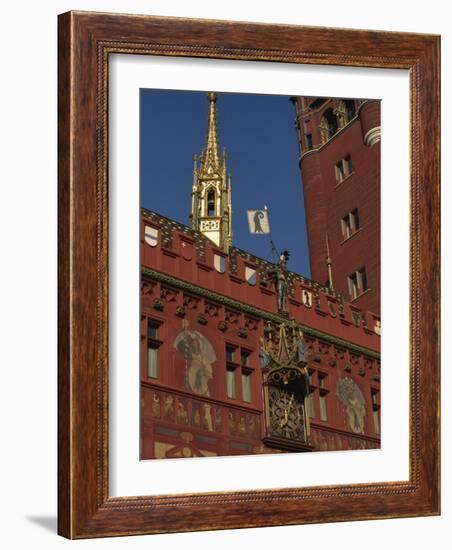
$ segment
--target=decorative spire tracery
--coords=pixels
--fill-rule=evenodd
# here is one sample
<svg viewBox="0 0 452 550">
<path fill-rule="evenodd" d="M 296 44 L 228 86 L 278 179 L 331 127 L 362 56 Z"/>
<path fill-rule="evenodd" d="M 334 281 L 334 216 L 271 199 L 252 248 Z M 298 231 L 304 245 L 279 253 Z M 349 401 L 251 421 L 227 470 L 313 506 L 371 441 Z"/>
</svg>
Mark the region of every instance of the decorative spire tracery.
<svg viewBox="0 0 452 550">
<path fill-rule="evenodd" d="M 206 145 L 202 150 L 199 159 L 199 166 L 196 157 L 194 162 L 192 196 L 192 209 L 190 217 L 193 229 L 201 232 L 209 238 L 220 248 L 227 252 L 232 243 L 232 233 L 231 179 L 226 167 L 226 155 L 225 148 L 220 155 L 217 122 L 217 94 L 210 91 L 207 95 L 209 103 L 208 112 L 208 121 Z"/>
</svg>

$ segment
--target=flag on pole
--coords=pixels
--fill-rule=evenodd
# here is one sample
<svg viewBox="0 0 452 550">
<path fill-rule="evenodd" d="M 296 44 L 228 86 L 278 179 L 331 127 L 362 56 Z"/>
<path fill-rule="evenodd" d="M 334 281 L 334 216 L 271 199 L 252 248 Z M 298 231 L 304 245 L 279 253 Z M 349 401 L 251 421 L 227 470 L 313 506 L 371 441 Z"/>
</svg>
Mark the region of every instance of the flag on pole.
<svg viewBox="0 0 452 550">
<path fill-rule="evenodd" d="M 261 210 L 248 210 L 247 213 L 248 220 L 249 230 L 251 234 L 270 234 L 270 228 L 267 208 L 265 207 Z"/>
</svg>

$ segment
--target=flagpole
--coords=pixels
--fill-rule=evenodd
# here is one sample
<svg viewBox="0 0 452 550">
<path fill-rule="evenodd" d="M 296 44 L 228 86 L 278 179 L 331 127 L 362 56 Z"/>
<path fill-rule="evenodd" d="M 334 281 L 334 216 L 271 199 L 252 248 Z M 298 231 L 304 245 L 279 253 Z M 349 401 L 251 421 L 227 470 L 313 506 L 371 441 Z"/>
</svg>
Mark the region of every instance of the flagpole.
<svg viewBox="0 0 452 550">
<path fill-rule="evenodd" d="M 278 251 L 273 240 L 271 230 L 271 226 L 269 220 L 269 216 L 268 209 L 266 205 L 264 205 L 264 210 L 267 214 L 268 223 L 269 229 L 269 238 L 272 251 L 273 255 L 274 255 L 273 259 L 274 261 L 276 257 L 276 261 L 273 263 L 276 263 L 278 259 Z"/>
</svg>

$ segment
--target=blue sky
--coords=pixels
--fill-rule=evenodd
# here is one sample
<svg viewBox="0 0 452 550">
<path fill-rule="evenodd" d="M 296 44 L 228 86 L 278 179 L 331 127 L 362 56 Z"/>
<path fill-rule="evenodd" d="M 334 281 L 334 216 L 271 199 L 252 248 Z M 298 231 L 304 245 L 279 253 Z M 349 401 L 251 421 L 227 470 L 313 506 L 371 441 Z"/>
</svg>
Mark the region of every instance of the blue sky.
<svg viewBox="0 0 452 550">
<path fill-rule="evenodd" d="M 249 235 L 245 211 L 268 207 L 273 240 L 279 250 L 286 249 L 292 252 L 288 268 L 309 278 L 310 274 L 302 188 L 298 160 L 298 149 L 294 118 L 294 107 L 287 96 L 278 96 L 247 94 L 219 93 L 217 104 L 218 128 L 220 147 L 226 147 L 228 168 L 232 176 L 232 193 L 234 245 L 265 259 L 272 259 L 269 236 Z M 193 154 L 199 154 L 206 140 L 208 104 L 206 93 L 142 89 L 140 97 L 140 151 L 141 205 L 189 226 L 193 164 Z"/>
</svg>

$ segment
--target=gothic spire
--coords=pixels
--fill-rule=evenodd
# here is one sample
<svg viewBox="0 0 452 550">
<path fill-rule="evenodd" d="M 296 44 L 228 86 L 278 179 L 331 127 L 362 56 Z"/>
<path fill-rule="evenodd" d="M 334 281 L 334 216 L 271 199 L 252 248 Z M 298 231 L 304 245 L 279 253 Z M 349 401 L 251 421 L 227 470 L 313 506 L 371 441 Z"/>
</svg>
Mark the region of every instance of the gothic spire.
<svg viewBox="0 0 452 550">
<path fill-rule="evenodd" d="M 217 124 L 217 109 L 216 111 L 217 94 L 213 92 L 208 92 L 209 108 L 208 119 L 207 142 L 201 160 L 201 164 L 200 169 L 203 174 L 221 174 L 222 164 L 220 159 Z"/>
<path fill-rule="evenodd" d="M 210 239 L 218 247 L 227 252 L 232 243 L 232 227 L 231 178 L 227 171 L 225 149 L 220 155 L 217 124 L 217 113 L 216 108 L 217 94 L 210 91 L 207 95 L 208 101 L 208 124 L 206 145 L 199 158 L 199 165 L 195 156 L 194 162 L 192 192 L 191 224 L 193 229 L 202 233 Z"/>
</svg>

